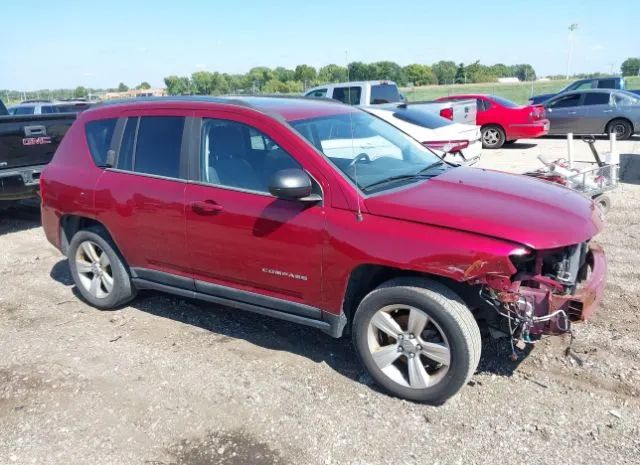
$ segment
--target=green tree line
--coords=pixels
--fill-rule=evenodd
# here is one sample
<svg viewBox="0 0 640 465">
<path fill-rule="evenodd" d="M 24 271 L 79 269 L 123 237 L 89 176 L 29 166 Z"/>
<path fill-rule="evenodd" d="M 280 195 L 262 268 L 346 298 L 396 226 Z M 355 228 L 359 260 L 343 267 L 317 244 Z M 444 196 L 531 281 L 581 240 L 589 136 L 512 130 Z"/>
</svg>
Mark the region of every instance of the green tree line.
<svg viewBox="0 0 640 465">
<path fill-rule="evenodd" d="M 333 82 L 367 80 L 391 80 L 402 86 L 416 86 L 459 83 L 495 82 L 499 77 L 516 77 L 522 81 L 531 81 L 536 79 L 536 72 L 530 64 L 507 65 L 499 64 L 488 66 L 477 61 L 468 65 L 451 61 L 440 61 L 432 65 L 414 64 L 403 66 L 391 61 L 381 61 L 372 63 L 352 62 L 346 67 L 334 64 L 329 64 L 318 69 L 306 64 L 301 64 L 292 69 L 281 67 L 254 67 L 245 74 L 232 74 L 204 71 L 198 71 L 189 76 L 172 75 L 163 78 L 169 95 L 197 94 L 202 95 L 217 95 L 231 93 L 299 93 L 312 86 Z"/>
</svg>

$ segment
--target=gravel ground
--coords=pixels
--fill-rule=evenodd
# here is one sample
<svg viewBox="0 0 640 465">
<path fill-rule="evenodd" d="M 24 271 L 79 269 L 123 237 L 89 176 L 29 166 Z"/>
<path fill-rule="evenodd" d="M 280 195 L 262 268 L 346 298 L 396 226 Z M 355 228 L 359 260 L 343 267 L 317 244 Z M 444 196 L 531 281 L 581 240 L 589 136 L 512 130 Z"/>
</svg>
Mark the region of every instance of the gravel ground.
<svg viewBox="0 0 640 465">
<path fill-rule="evenodd" d="M 575 356 L 565 356 L 566 338 L 545 339 L 517 362 L 510 362 L 507 342 L 485 340 L 480 368 L 460 394 L 441 407 L 419 405 L 389 397 L 376 389 L 356 361 L 348 340 L 334 340 L 314 330 L 263 317 L 153 293 L 143 293 L 129 308 L 105 312 L 89 307 L 76 297 L 65 259 L 45 241 L 35 206 L 0 212 L 0 464 L 239 464 L 402 464 L 537 463 L 552 464 L 637 463 L 640 450 L 640 290 L 640 209 L 640 139 L 620 144 L 624 156 L 624 182 L 612 196 L 614 205 L 603 233 L 597 238 L 608 254 L 610 266 L 606 297 L 596 318 L 576 328 Z M 519 142 L 507 149 L 485 153 L 481 166 L 518 172 L 536 166 L 536 155 L 560 156 L 566 144 L 561 138 Z M 586 147 L 582 142 L 577 148 L 584 157 Z M 604 151 L 608 142 L 599 140 L 598 145 Z"/>
</svg>

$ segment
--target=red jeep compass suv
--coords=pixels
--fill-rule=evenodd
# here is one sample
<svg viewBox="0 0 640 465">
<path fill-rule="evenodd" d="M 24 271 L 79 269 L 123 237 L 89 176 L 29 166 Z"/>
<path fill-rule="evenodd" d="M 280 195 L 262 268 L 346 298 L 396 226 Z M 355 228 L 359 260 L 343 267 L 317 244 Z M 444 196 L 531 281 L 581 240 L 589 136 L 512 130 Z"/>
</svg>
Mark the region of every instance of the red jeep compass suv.
<svg viewBox="0 0 640 465">
<path fill-rule="evenodd" d="M 360 358 L 372 377 L 392 394 L 414 400 L 440 404 L 458 391 L 469 379 L 478 365 L 482 343 L 476 317 L 501 324 L 508 320 L 512 338 L 528 340 L 540 334 L 566 331 L 571 323 L 585 318 L 596 306 L 604 287 L 605 261 L 601 248 L 589 241 L 602 226 L 592 202 L 568 189 L 526 177 L 448 164 L 396 128 L 356 108 L 333 102 L 303 99 L 250 97 L 246 98 L 169 98 L 100 106 L 80 114 L 41 177 L 43 224 L 48 240 L 66 254 L 78 291 L 92 306 L 105 309 L 121 306 L 133 299 L 139 290 L 152 289 L 238 308 L 316 327 L 337 338 L 350 331 Z"/>
</svg>

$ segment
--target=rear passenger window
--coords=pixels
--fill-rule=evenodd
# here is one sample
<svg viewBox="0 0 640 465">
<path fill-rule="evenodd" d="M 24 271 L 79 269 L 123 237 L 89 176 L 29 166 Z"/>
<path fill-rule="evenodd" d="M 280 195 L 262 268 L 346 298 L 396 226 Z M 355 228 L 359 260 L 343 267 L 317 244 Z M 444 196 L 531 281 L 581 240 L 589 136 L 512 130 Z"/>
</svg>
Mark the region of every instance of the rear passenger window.
<svg viewBox="0 0 640 465">
<path fill-rule="evenodd" d="M 585 98 L 584 105 L 608 105 L 610 100 L 610 93 L 586 93 Z"/>
<path fill-rule="evenodd" d="M 402 100 L 399 92 L 396 86 L 391 84 L 381 84 L 377 85 L 371 85 L 371 91 L 370 104 L 380 104 L 398 102 Z"/>
<path fill-rule="evenodd" d="M 347 104 L 352 105 L 357 105 L 360 103 L 361 89 L 360 87 L 339 87 L 334 89 L 333 94 L 333 98 Z"/>
<path fill-rule="evenodd" d="M 106 166 L 107 154 L 110 148 L 112 138 L 116 124 L 117 119 L 106 119 L 88 122 L 85 127 L 86 137 L 90 152 L 94 161 L 97 166 L 102 167 Z"/>
<path fill-rule="evenodd" d="M 134 159 L 134 172 L 143 173 L 173 178 L 180 178 L 180 154 L 185 117 L 166 116 L 168 117 L 141 117 L 138 128 Z"/>
<path fill-rule="evenodd" d="M 614 89 L 618 86 L 616 86 L 617 80 L 615 79 L 602 79 L 598 81 L 598 85 L 596 86 L 599 88 Z"/>
</svg>

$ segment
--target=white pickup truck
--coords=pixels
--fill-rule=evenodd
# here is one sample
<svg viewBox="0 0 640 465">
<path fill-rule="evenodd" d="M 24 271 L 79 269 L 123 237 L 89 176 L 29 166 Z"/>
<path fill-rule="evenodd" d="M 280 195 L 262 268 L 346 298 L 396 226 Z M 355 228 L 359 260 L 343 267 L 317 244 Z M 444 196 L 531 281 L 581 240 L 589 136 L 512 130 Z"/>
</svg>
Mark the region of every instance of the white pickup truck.
<svg viewBox="0 0 640 465">
<path fill-rule="evenodd" d="M 367 106 L 383 104 L 405 102 L 405 98 L 400 92 L 396 84 L 391 81 L 355 81 L 349 82 L 329 84 L 312 88 L 305 93 L 304 97 L 327 98 L 335 99 L 350 105 Z M 454 122 L 475 125 L 477 108 L 475 99 L 457 101 L 441 102 L 412 102 L 411 106 L 417 106 L 437 114 Z"/>
</svg>

